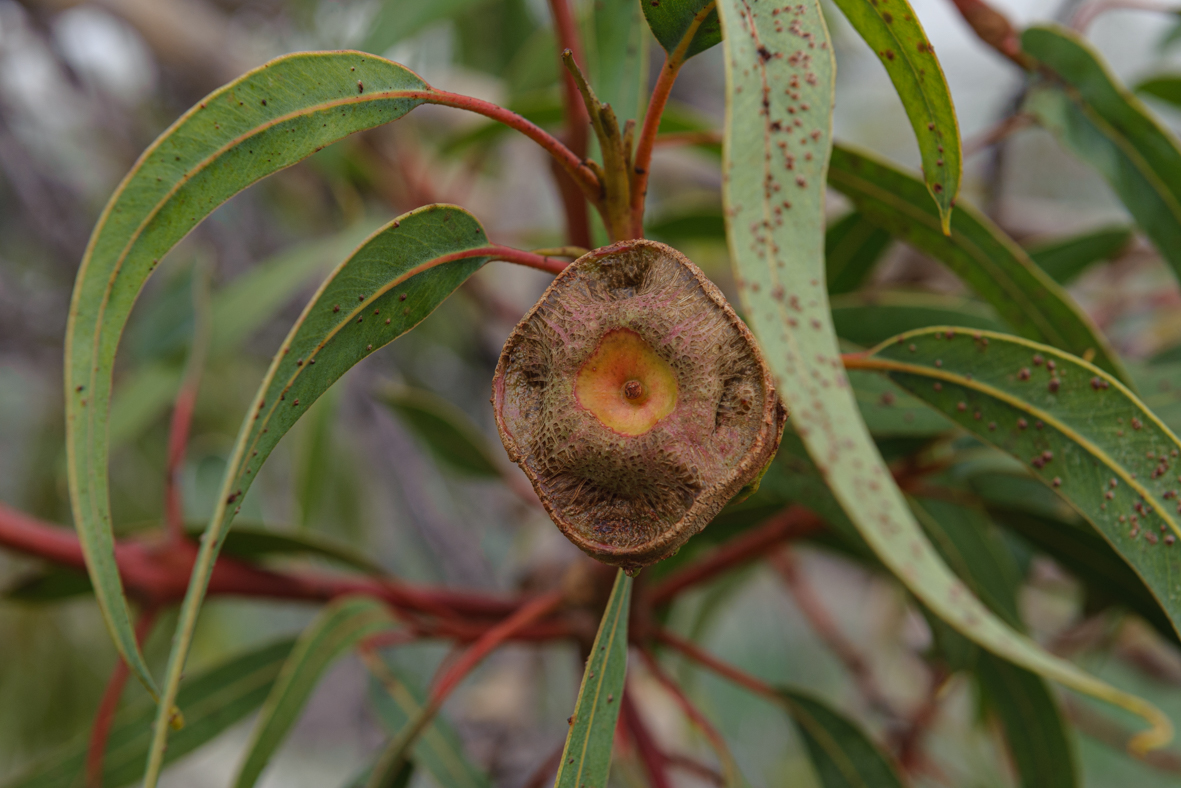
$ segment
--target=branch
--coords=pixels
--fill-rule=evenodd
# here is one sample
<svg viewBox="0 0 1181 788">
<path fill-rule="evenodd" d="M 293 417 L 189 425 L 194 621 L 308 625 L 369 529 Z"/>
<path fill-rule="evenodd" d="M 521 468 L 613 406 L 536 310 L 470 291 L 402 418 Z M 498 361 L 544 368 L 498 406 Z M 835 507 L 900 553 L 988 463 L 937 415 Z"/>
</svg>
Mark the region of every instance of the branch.
<svg viewBox="0 0 1181 788">
<path fill-rule="evenodd" d="M 654 608 L 666 605 L 686 589 L 706 581 L 748 562 L 764 558 L 769 548 L 780 542 L 813 534 L 824 528 L 824 523 L 818 516 L 799 506 L 791 506 L 758 527 L 726 543 L 705 558 L 673 573 L 652 589 L 650 602 Z"/>
<path fill-rule="evenodd" d="M 693 661 L 753 693 L 780 703 L 780 695 L 771 685 L 709 654 L 690 641 L 684 639 L 664 629 L 655 629 L 652 638 L 679 652 Z"/>
<path fill-rule="evenodd" d="M 653 148 L 663 113 L 680 69 L 685 62 L 688 49 L 700 26 L 715 9 L 715 2 L 710 2 L 697 13 L 674 51 L 667 54 L 648 105 L 636 148 L 632 170 L 631 197 L 632 230 L 634 238 L 643 238 L 643 220 Z"/>
<path fill-rule="evenodd" d="M 566 126 L 566 140 L 572 153 L 582 161 L 588 156 L 589 118 L 581 101 L 572 74 L 565 72 L 563 83 L 563 92 Z M 593 246 L 587 207 L 587 195 L 574 189 L 575 183 L 560 174 L 555 173 L 566 217 L 567 234 L 569 243 L 587 247 Z M 568 0 L 548 0 L 558 41 L 559 58 L 563 51 L 569 50 L 577 61 L 584 62 L 584 54 Z"/>
<path fill-rule="evenodd" d="M 709 742 L 718 758 L 723 770 L 722 784 L 728 786 L 739 786 L 739 773 L 732 754 L 723 737 L 704 715 L 689 699 L 684 692 L 663 669 L 650 649 L 641 647 L 640 652 L 651 674 L 675 700 L 684 714 L 701 732 Z"/>
<path fill-rule="evenodd" d="M 625 688 L 621 702 L 621 721 L 634 743 L 638 754 L 647 774 L 651 788 L 671 788 L 665 768 L 666 758 L 658 748 L 650 732 L 645 725 L 635 705 L 630 682 Z"/>
<path fill-rule="evenodd" d="M 598 178 L 585 161 L 585 155 L 580 156 L 554 137 L 527 119 L 499 105 L 479 99 L 432 88 L 424 91 L 401 91 L 399 95 L 429 103 L 471 111 L 502 123 L 524 134 L 546 150 L 579 187 L 588 200 L 597 207 L 599 203 L 600 184 Z"/>
</svg>

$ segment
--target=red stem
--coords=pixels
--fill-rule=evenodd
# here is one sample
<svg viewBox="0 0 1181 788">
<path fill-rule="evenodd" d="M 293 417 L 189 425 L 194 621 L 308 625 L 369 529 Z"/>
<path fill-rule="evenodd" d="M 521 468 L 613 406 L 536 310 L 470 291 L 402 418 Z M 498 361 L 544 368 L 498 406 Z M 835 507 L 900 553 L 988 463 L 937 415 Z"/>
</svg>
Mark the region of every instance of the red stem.
<svg viewBox="0 0 1181 788">
<path fill-rule="evenodd" d="M 493 245 L 486 248 L 488 254 L 498 260 L 514 263 L 537 269 L 548 273 L 557 274 L 564 270 L 569 265 L 568 261 L 561 260 L 535 253 L 499 245 Z M 481 256 L 469 252 L 467 256 Z"/>
<path fill-rule="evenodd" d="M 471 111 L 502 123 L 520 132 L 538 144 L 550 154 L 578 185 L 588 200 L 597 205 L 600 189 L 598 178 L 584 162 L 585 155 L 580 156 L 560 141 L 527 119 L 499 105 L 472 97 L 435 89 L 421 91 L 407 91 L 398 95 L 408 98 L 417 98 L 426 102 Z"/>
<path fill-rule="evenodd" d="M 709 654 L 691 642 L 662 629 L 658 629 L 653 632 L 653 637 L 658 641 L 670 647 L 703 666 L 756 694 L 778 701 L 779 693 L 769 684 Z"/>
<path fill-rule="evenodd" d="M 658 748 L 635 705 L 629 682 L 623 694 L 621 709 L 622 719 L 636 747 L 637 752 L 645 768 L 651 788 L 671 788 L 665 768 L 666 757 Z"/>
<path fill-rule="evenodd" d="M 130 673 L 128 665 L 121 657 L 118 657 L 96 713 L 86 758 L 86 785 L 90 788 L 102 788 L 102 775 L 105 752 L 115 713 Z M 149 607 L 141 613 L 136 626 L 135 637 L 141 646 L 155 623 L 157 610 Z"/>
<path fill-rule="evenodd" d="M 770 547 L 783 541 L 809 535 L 824 528 L 823 520 L 800 506 L 792 506 L 773 517 L 765 523 L 721 546 L 704 559 L 673 573 L 652 589 L 650 598 L 653 607 L 659 607 L 670 602 L 687 588 L 709 580 L 744 563 L 764 558 Z"/>
<path fill-rule="evenodd" d="M 559 68 L 563 74 L 563 94 L 566 125 L 566 141 L 573 154 L 583 161 L 587 158 L 590 119 L 573 76 L 559 61 Z M 589 248 L 593 245 L 587 207 L 587 195 L 569 178 L 555 172 L 557 184 L 564 208 L 568 240 L 572 244 Z M 559 54 L 568 49 L 577 63 L 585 63 L 583 50 L 568 0 L 548 0 L 559 45 Z"/>
<path fill-rule="evenodd" d="M 562 591 L 552 591 L 533 599 L 523 605 L 508 618 L 484 632 L 460 657 L 440 679 L 431 693 L 431 705 L 440 706 L 457 684 L 489 654 L 515 633 L 536 622 L 553 612 L 562 604 L 564 597 Z"/>
<path fill-rule="evenodd" d="M 737 776 L 733 758 L 725 741 L 719 732 L 685 694 L 681 687 L 666 673 L 653 653 L 648 648 L 641 648 L 640 652 L 650 673 L 674 699 L 684 714 L 701 732 L 711 744 L 726 774 L 724 785 L 737 785 Z"/>
<path fill-rule="evenodd" d="M 679 71 L 686 59 L 686 53 L 700 26 L 715 9 L 715 3 L 710 2 L 697 13 L 675 50 L 667 54 L 651 96 L 639 136 L 633 162 L 633 176 L 630 196 L 631 202 L 632 238 L 643 238 L 643 219 L 652 154 L 661 119 Z"/>
</svg>

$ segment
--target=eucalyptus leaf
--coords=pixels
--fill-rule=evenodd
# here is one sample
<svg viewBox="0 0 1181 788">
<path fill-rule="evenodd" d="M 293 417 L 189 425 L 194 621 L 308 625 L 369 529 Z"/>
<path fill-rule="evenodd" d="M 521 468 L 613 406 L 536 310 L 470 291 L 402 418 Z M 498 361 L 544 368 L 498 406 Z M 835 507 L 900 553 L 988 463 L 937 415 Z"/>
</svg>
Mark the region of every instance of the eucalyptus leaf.
<svg viewBox="0 0 1181 788">
<path fill-rule="evenodd" d="M 1137 750 L 1161 745 L 1172 735 L 1169 719 L 1147 701 L 1118 690 L 1051 654 L 992 614 L 942 562 L 914 520 L 859 415 L 844 372 L 829 311 L 823 266 L 823 205 L 831 122 L 834 70 L 826 29 L 818 2 L 797 4 L 782 25 L 772 14 L 756 14 L 741 0 L 721 0 L 718 6 L 724 29 L 727 94 L 723 172 L 723 195 L 730 250 L 748 320 L 762 346 L 781 396 L 792 412 L 792 422 L 835 497 L 879 559 L 933 612 L 979 645 L 1023 667 L 1136 712 L 1153 726 L 1132 742 Z M 797 99 L 782 96 L 794 84 L 809 109 L 797 127 L 798 114 L 786 111 Z M 934 207 L 924 193 L 910 216 L 932 216 Z M 809 58 L 792 58 L 806 40 L 817 43 Z M 933 228 L 922 218 L 923 232 L 943 238 L 936 215 Z M 876 187 L 875 201 L 890 200 L 892 192 Z M 953 234 L 965 210 L 953 213 Z M 1093 348 L 1099 340 L 1088 331 Z M 1047 293 L 1058 287 L 1049 280 Z"/>
</svg>

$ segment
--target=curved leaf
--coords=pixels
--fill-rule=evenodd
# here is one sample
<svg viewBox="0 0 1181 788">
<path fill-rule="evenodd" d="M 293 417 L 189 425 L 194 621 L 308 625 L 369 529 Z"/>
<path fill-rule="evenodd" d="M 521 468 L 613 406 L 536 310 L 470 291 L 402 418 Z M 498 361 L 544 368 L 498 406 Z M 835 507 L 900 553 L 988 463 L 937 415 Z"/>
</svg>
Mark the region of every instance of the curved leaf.
<svg viewBox="0 0 1181 788">
<path fill-rule="evenodd" d="M 849 197 L 864 215 L 903 240 L 942 262 L 994 308 L 999 316 L 1018 334 L 1066 349 L 1080 356 L 1093 355 L 1095 363 L 1129 382 L 1130 378 L 1098 329 L 1063 289 L 1033 263 L 1026 252 L 989 219 L 966 204 L 959 204 L 952 218 L 950 235 L 943 234 L 922 182 L 871 156 L 839 145 L 833 151 L 828 183 Z"/>
<path fill-rule="evenodd" d="M 364 53 L 294 54 L 274 60 L 215 92 L 180 118 L 144 152 L 108 203 L 92 235 L 77 276 L 70 309 L 65 348 L 65 373 L 68 479 L 75 522 L 102 613 L 119 650 L 141 682 L 155 694 L 155 684 L 137 648 L 114 558 L 109 504 L 107 423 L 113 363 L 119 338 L 136 297 L 161 258 L 208 214 L 236 193 L 269 174 L 293 164 L 346 135 L 396 119 L 422 102 L 404 96 L 408 92 L 430 89 L 417 75 L 398 65 Z"/>
<path fill-rule="evenodd" d="M 914 130 L 920 151 L 926 187 L 937 206 L 943 233 L 949 235 L 952 210 L 959 191 L 962 168 L 962 156 L 958 123 L 947 83 L 940 64 L 915 13 L 906 0 L 880 4 L 875 0 L 834 0 L 854 28 L 879 58 L 893 83 Z"/>
<path fill-rule="evenodd" d="M 761 343 L 780 392 L 792 412 L 792 421 L 836 498 L 878 557 L 919 599 L 960 632 L 997 655 L 1078 690 L 1115 702 L 1143 716 L 1154 727 L 1136 740 L 1136 747 L 1155 746 L 1170 737 L 1170 721 L 1146 701 L 1116 690 L 1046 651 L 996 618 L 941 561 L 914 520 L 858 413 L 840 359 L 828 305 L 823 268 L 823 206 L 826 152 L 831 136 L 833 65 L 822 16 L 817 1 L 794 6 L 787 20 L 796 33 L 767 14 L 754 15 L 742 0 L 720 0 L 719 9 L 725 30 L 727 97 L 723 184 L 730 247 L 746 312 Z M 794 78 L 811 109 L 806 125 L 796 126 L 781 97 Z M 815 42 L 810 59 L 790 57 L 806 48 L 805 40 Z M 965 211 L 953 214 L 953 231 Z"/>
<path fill-rule="evenodd" d="M 1033 27 L 1022 33 L 1022 49 L 1053 70 L 1062 82 L 1044 80 L 1031 87 L 1025 106 L 1068 149 L 1102 175 L 1177 274 L 1181 277 L 1181 149 L 1172 135 L 1154 119 L 1142 103 L 1116 82 L 1092 47 L 1074 33 L 1063 28 Z"/>
<path fill-rule="evenodd" d="M 166 762 L 170 763 L 197 749 L 247 716 L 263 702 L 294 645 L 294 640 L 283 640 L 243 654 L 190 678 L 176 700 L 186 711 L 186 725 L 170 742 Z M 103 762 L 102 785 L 106 788 L 123 788 L 136 782 L 141 777 L 143 762 L 149 750 L 151 722 L 155 714 L 155 703 L 141 699 L 118 712 L 110 732 Z M 58 750 L 23 774 L 3 784 L 4 788 L 73 788 L 85 784 L 88 734 Z"/>
<path fill-rule="evenodd" d="M 655 3 L 648 0 L 641 3 L 644 15 L 653 34 L 662 47 L 671 55 L 681 43 L 696 15 L 708 6 L 713 4 L 715 0 L 661 0 Z M 716 10 L 709 14 L 701 24 L 685 52 L 684 59 L 688 58 L 720 43 L 722 36 L 722 31 Z"/>
<path fill-rule="evenodd" d="M 1065 285 L 1095 263 L 1112 259 L 1122 254 L 1132 242 L 1133 236 L 1131 228 L 1120 226 L 1104 228 L 1079 235 L 1045 242 L 1027 248 L 1027 252 L 1034 263 L 1058 283 Z"/>
<path fill-rule="evenodd" d="M 428 770 L 442 788 L 488 788 L 491 781 L 466 758 L 458 734 L 441 715 L 434 715 L 430 724 L 415 741 L 414 755 L 418 763 Z M 369 696 L 372 705 L 388 734 L 395 736 L 416 720 L 424 711 L 427 701 L 426 694 L 418 690 L 409 679 L 386 660 L 373 653 L 364 659 L 372 675 Z"/>
<path fill-rule="evenodd" d="M 940 647 L 954 659 L 972 670 L 980 685 L 983 701 L 999 719 L 1023 788 L 1076 788 L 1079 778 L 1074 746 L 1057 701 L 1044 679 L 976 647 L 945 627 L 934 627 Z M 1017 595 L 1022 579 L 1011 551 L 983 510 L 931 498 L 911 502 L 916 515 L 942 555 L 976 594 L 1012 627 L 1025 629 L 1019 615 Z"/>
<path fill-rule="evenodd" d="M 273 360 L 241 428 L 224 475 L 220 498 L 203 538 L 180 615 L 166 674 L 164 700 L 175 694 L 214 561 L 226 537 L 227 527 L 262 463 L 284 435 L 316 399 L 357 362 L 418 324 L 487 260 L 486 235 L 476 219 L 456 206 L 435 205 L 417 209 L 379 230 L 333 273 L 315 294 Z M 162 713 L 156 724 L 156 737 L 145 784 L 152 788 L 158 771 L 167 729 L 167 719 Z"/>
<path fill-rule="evenodd" d="M 858 726 L 823 702 L 806 693 L 790 689 L 779 689 L 779 698 L 801 733 L 822 788 L 902 788 L 903 784 L 894 766 Z"/>
<path fill-rule="evenodd" d="M 900 333 L 928 326 L 953 324 L 993 330 L 1004 330 L 1003 325 L 989 306 L 968 298 L 917 292 L 890 291 L 840 296 L 832 300 L 832 314 L 838 337 L 865 347 L 871 347 Z"/>
<path fill-rule="evenodd" d="M 340 656 L 368 637 L 393 627 L 396 621 L 383 603 L 369 597 L 352 597 L 335 601 L 327 605 L 299 637 L 265 701 L 246 749 L 246 754 L 234 783 L 235 788 L 248 788 L 254 784 L 296 720 L 326 669 Z"/>
<path fill-rule="evenodd" d="M 857 212 L 853 211 L 830 224 L 825 235 L 826 276 L 829 295 L 835 295 L 851 292 L 860 288 L 890 243 L 891 238 L 889 234 Z"/>
<path fill-rule="evenodd" d="M 380 399 L 402 418 L 404 425 L 418 436 L 437 458 L 456 470 L 473 476 L 499 478 L 500 471 L 484 437 L 463 411 L 430 392 L 406 388 L 395 388 L 380 393 Z"/>
<path fill-rule="evenodd" d="M 625 684 L 627 665 L 627 637 L 632 579 L 619 570 L 587 663 L 555 782 L 555 788 L 580 788 L 584 786 L 606 786 L 608 776 L 615 730 Z"/>
<path fill-rule="evenodd" d="M 954 420 L 961 427 L 1028 464 L 1034 474 L 1095 526 L 1151 589 L 1177 629 L 1181 623 L 1181 546 L 1174 545 L 1181 531 L 1176 464 L 1181 446 L 1175 435 L 1122 384 L 1094 366 L 1055 349 L 1003 334 L 946 329 L 926 329 L 903 335 L 874 349 L 868 357 L 850 359 L 850 367 L 875 369 Z"/>
<path fill-rule="evenodd" d="M 1141 81 L 1133 88 L 1135 92 L 1150 96 L 1176 106 L 1181 106 L 1181 77 L 1170 74 L 1161 74 Z"/>
</svg>

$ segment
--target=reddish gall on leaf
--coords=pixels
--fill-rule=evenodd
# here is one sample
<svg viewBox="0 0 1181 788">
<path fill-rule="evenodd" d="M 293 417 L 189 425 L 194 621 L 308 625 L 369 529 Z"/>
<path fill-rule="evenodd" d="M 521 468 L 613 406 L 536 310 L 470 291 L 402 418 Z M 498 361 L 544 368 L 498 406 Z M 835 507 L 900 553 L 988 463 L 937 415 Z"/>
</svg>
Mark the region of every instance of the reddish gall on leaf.
<svg viewBox="0 0 1181 788">
<path fill-rule="evenodd" d="M 522 467 L 554 523 L 575 545 L 600 561 L 633 571 L 674 554 L 689 538 L 703 529 L 726 503 L 758 479 L 775 454 L 787 416 L 754 339 L 714 284 L 687 258 L 662 243 L 634 239 L 588 253 L 563 271 L 509 337 L 497 366 L 492 397 L 498 429 L 510 458 Z"/>
</svg>

